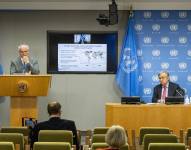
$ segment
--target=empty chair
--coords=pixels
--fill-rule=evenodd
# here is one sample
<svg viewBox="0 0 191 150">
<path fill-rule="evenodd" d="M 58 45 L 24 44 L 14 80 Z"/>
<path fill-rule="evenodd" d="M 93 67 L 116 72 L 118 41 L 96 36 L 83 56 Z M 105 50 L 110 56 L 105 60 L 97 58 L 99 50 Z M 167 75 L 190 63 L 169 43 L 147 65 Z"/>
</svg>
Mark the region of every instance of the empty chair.
<svg viewBox="0 0 191 150">
<path fill-rule="evenodd" d="M 142 145 L 143 139 L 145 134 L 170 134 L 170 129 L 165 127 L 144 127 L 140 128 L 139 140 L 139 144 Z"/>
<path fill-rule="evenodd" d="M 178 140 L 176 135 L 172 134 L 146 134 L 144 137 L 143 141 L 144 149 L 144 150 L 148 150 L 148 147 L 150 143 L 178 143 Z"/>
<path fill-rule="evenodd" d="M 105 143 L 105 134 L 94 134 L 92 138 L 92 144 L 95 143 Z"/>
<path fill-rule="evenodd" d="M 34 145 L 33 150 L 71 150 L 71 146 L 70 143 L 66 142 L 35 142 Z"/>
<path fill-rule="evenodd" d="M 0 133 L 0 142 L 13 142 L 15 146 L 16 145 L 19 145 L 20 149 L 20 150 L 24 150 L 24 139 L 23 134 L 17 133 Z"/>
<path fill-rule="evenodd" d="M 27 127 L 2 127 L 1 130 L 2 133 L 19 133 L 23 134 L 23 135 L 25 138 L 25 143 L 28 144 L 28 141 L 30 129 Z"/>
<path fill-rule="evenodd" d="M 73 142 L 73 135 L 72 131 L 62 130 L 40 130 L 38 137 L 38 141 L 41 142 L 69 142 L 72 146 Z"/>
<path fill-rule="evenodd" d="M 148 150 L 186 150 L 186 148 L 185 144 L 181 143 L 150 143 L 149 146 Z"/>
<path fill-rule="evenodd" d="M 0 142 L 0 150 L 15 150 L 13 142 Z"/>
<path fill-rule="evenodd" d="M 96 127 L 95 129 L 94 127 L 93 134 L 106 134 L 109 128 L 110 127 Z"/>
</svg>

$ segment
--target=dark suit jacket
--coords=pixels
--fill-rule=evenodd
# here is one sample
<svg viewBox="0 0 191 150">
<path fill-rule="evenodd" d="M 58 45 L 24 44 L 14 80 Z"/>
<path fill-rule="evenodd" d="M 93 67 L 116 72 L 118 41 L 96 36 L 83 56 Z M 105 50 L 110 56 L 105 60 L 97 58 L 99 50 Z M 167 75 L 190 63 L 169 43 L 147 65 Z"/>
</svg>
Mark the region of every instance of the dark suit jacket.
<svg viewBox="0 0 191 150">
<path fill-rule="evenodd" d="M 58 117 L 53 117 L 51 118 L 47 121 L 42 122 L 35 125 L 31 132 L 30 136 L 31 140 L 31 147 L 33 146 L 34 142 L 38 141 L 38 135 L 40 130 L 68 130 L 73 132 L 73 144 L 76 145 L 77 150 L 79 150 L 79 147 L 77 139 L 77 132 L 76 127 L 74 121 L 69 120 L 61 119 Z"/>
<path fill-rule="evenodd" d="M 169 82 L 168 92 L 168 96 L 182 96 L 180 95 L 181 93 L 183 97 L 185 93 L 183 89 L 182 88 L 181 89 L 179 85 L 172 82 Z M 161 99 L 162 86 L 160 83 L 158 86 L 157 84 L 154 88 L 153 93 L 152 102 L 155 103 L 157 102 L 157 100 Z M 179 92 L 179 93 L 176 91 L 177 89 Z"/>
</svg>

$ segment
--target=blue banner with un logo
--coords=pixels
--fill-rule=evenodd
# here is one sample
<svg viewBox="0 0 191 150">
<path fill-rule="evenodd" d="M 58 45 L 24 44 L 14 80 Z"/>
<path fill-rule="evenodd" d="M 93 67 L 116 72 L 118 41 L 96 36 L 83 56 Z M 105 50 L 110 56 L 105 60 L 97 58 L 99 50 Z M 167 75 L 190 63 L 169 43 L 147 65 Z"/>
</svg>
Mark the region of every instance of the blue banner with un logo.
<svg viewBox="0 0 191 150">
<path fill-rule="evenodd" d="M 134 11 L 134 17 L 135 21 L 134 28 L 136 35 L 137 51 L 138 59 L 141 63 L 142 77 L 140 83 L 142 85 L 142 89 L 140 89 L 140 95 L 142 99 L 146 102 L 151 102 L 152 94 L 154 86 L 159 83 L 158 77 L 158 73 L 163 70 L 167 70 L 170 74 L 170 81 L 177 83 L 182 87 L 183 87 L 187 95 L 191 96 L 191 49 L 191 11 L 181 10 L 169 10 L 162 11 L 158 10 L 140 11 Z"/>
<path fill-rule="evenodd" d="M 138 96 L 140 95 L 139 90 L 139 83 L 138 79 L 140 74 L 139 71 L 139 64 L 137 54 L 137 47 L 134 27 L 134 19 L 131 17 L 130 16 L 126 30 L 125 36 L 123 42 L 122 48 L 121 50 L 120 61 L 116 76 L 116 80 L 117 84 L 122 92 L 124 96 Z"/>
</svg>

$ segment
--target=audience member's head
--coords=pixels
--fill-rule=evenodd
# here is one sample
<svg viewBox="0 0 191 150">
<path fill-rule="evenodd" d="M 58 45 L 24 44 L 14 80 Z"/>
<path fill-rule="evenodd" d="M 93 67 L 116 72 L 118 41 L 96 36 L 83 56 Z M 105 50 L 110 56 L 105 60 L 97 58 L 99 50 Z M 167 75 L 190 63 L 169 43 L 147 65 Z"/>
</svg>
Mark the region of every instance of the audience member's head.
<svg viewBox="0 0 191 150">
<path fill-rule="evenodd" d="M 29 45 L 25 44 L 22 44 L 18 46 L 18 49 L 20 57 L 23 58 L 25 56 L 29 56 Z"/>
<path fill-rule="evenodd" d="M 112 148 L 119 148 L 123 146 L 127 143 L 127 138 L 126 133 L 123 127 L 122 127 L 118 125 L 114 125 L 108 129 L 105 139 L 107 144 Z"/>
<path fill-rule="evenodd" d="M 50 116 L 53 115 L 59 115 L 60 117 L 61 113 L 61 106 L 59 102 L 53 101 L 55 102 L 52 102 L 48 103 L 47 107 L 48 113 Z"/>
</svg>

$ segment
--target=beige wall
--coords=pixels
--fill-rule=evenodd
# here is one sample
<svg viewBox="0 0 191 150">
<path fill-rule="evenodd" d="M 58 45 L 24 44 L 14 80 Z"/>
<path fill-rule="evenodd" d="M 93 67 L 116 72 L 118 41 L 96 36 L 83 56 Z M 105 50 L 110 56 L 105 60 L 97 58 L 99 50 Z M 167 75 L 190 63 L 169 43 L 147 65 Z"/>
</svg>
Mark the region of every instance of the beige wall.
<svg viewBox="0 0 191 150">
<path fill-rule="evenodd" d="M 122 41 L 122 37 L 127 19 L 127 11 L 120 12 L 118 25 L 107 27 L 99 25 L 96 18 L 101 11 L 12 11 L 6 12 L 0 12 L 0 62 L 4 66 L 5 73 L 9 74 L 9 67 L 11 59 L 13 59 L 18 55 L 17 50 L 18 44 L 25 42 L 29 44 L 31 49 L 30 54 L 39 60 L 40 68 L 42 74 L 46 74 L 47 54 L 47 48 L 46 31 L 49 30 L 76 31 L 80 30 L 85 31 L 119 31 L 119 50 Z M 101 74 L 103 75 L 95 74 L 91 75 L 85 74 L 64 74 L 62 75 L 53 75 L 52 86 L 47 97 L 39 97 L 38 105 L 39 107 L 39 121 L 48 119 L 46 108 L 48 101 L 53 100 L 58 100 L 63 106 L 63 117 L 70 119 L 75 120 L 76 124 L 79 129 L 88 129 L 97 126 L 104 126 L 105 116 L 104 108 L 106 102 L 120 102 L 120 95 L 118 90 L 116 89 L 114 79 L 115 76 L 110 74 Z M 4 126 L 9 124 L 9 97 L 0 97 L 0 120 Z"/>
</svg>

